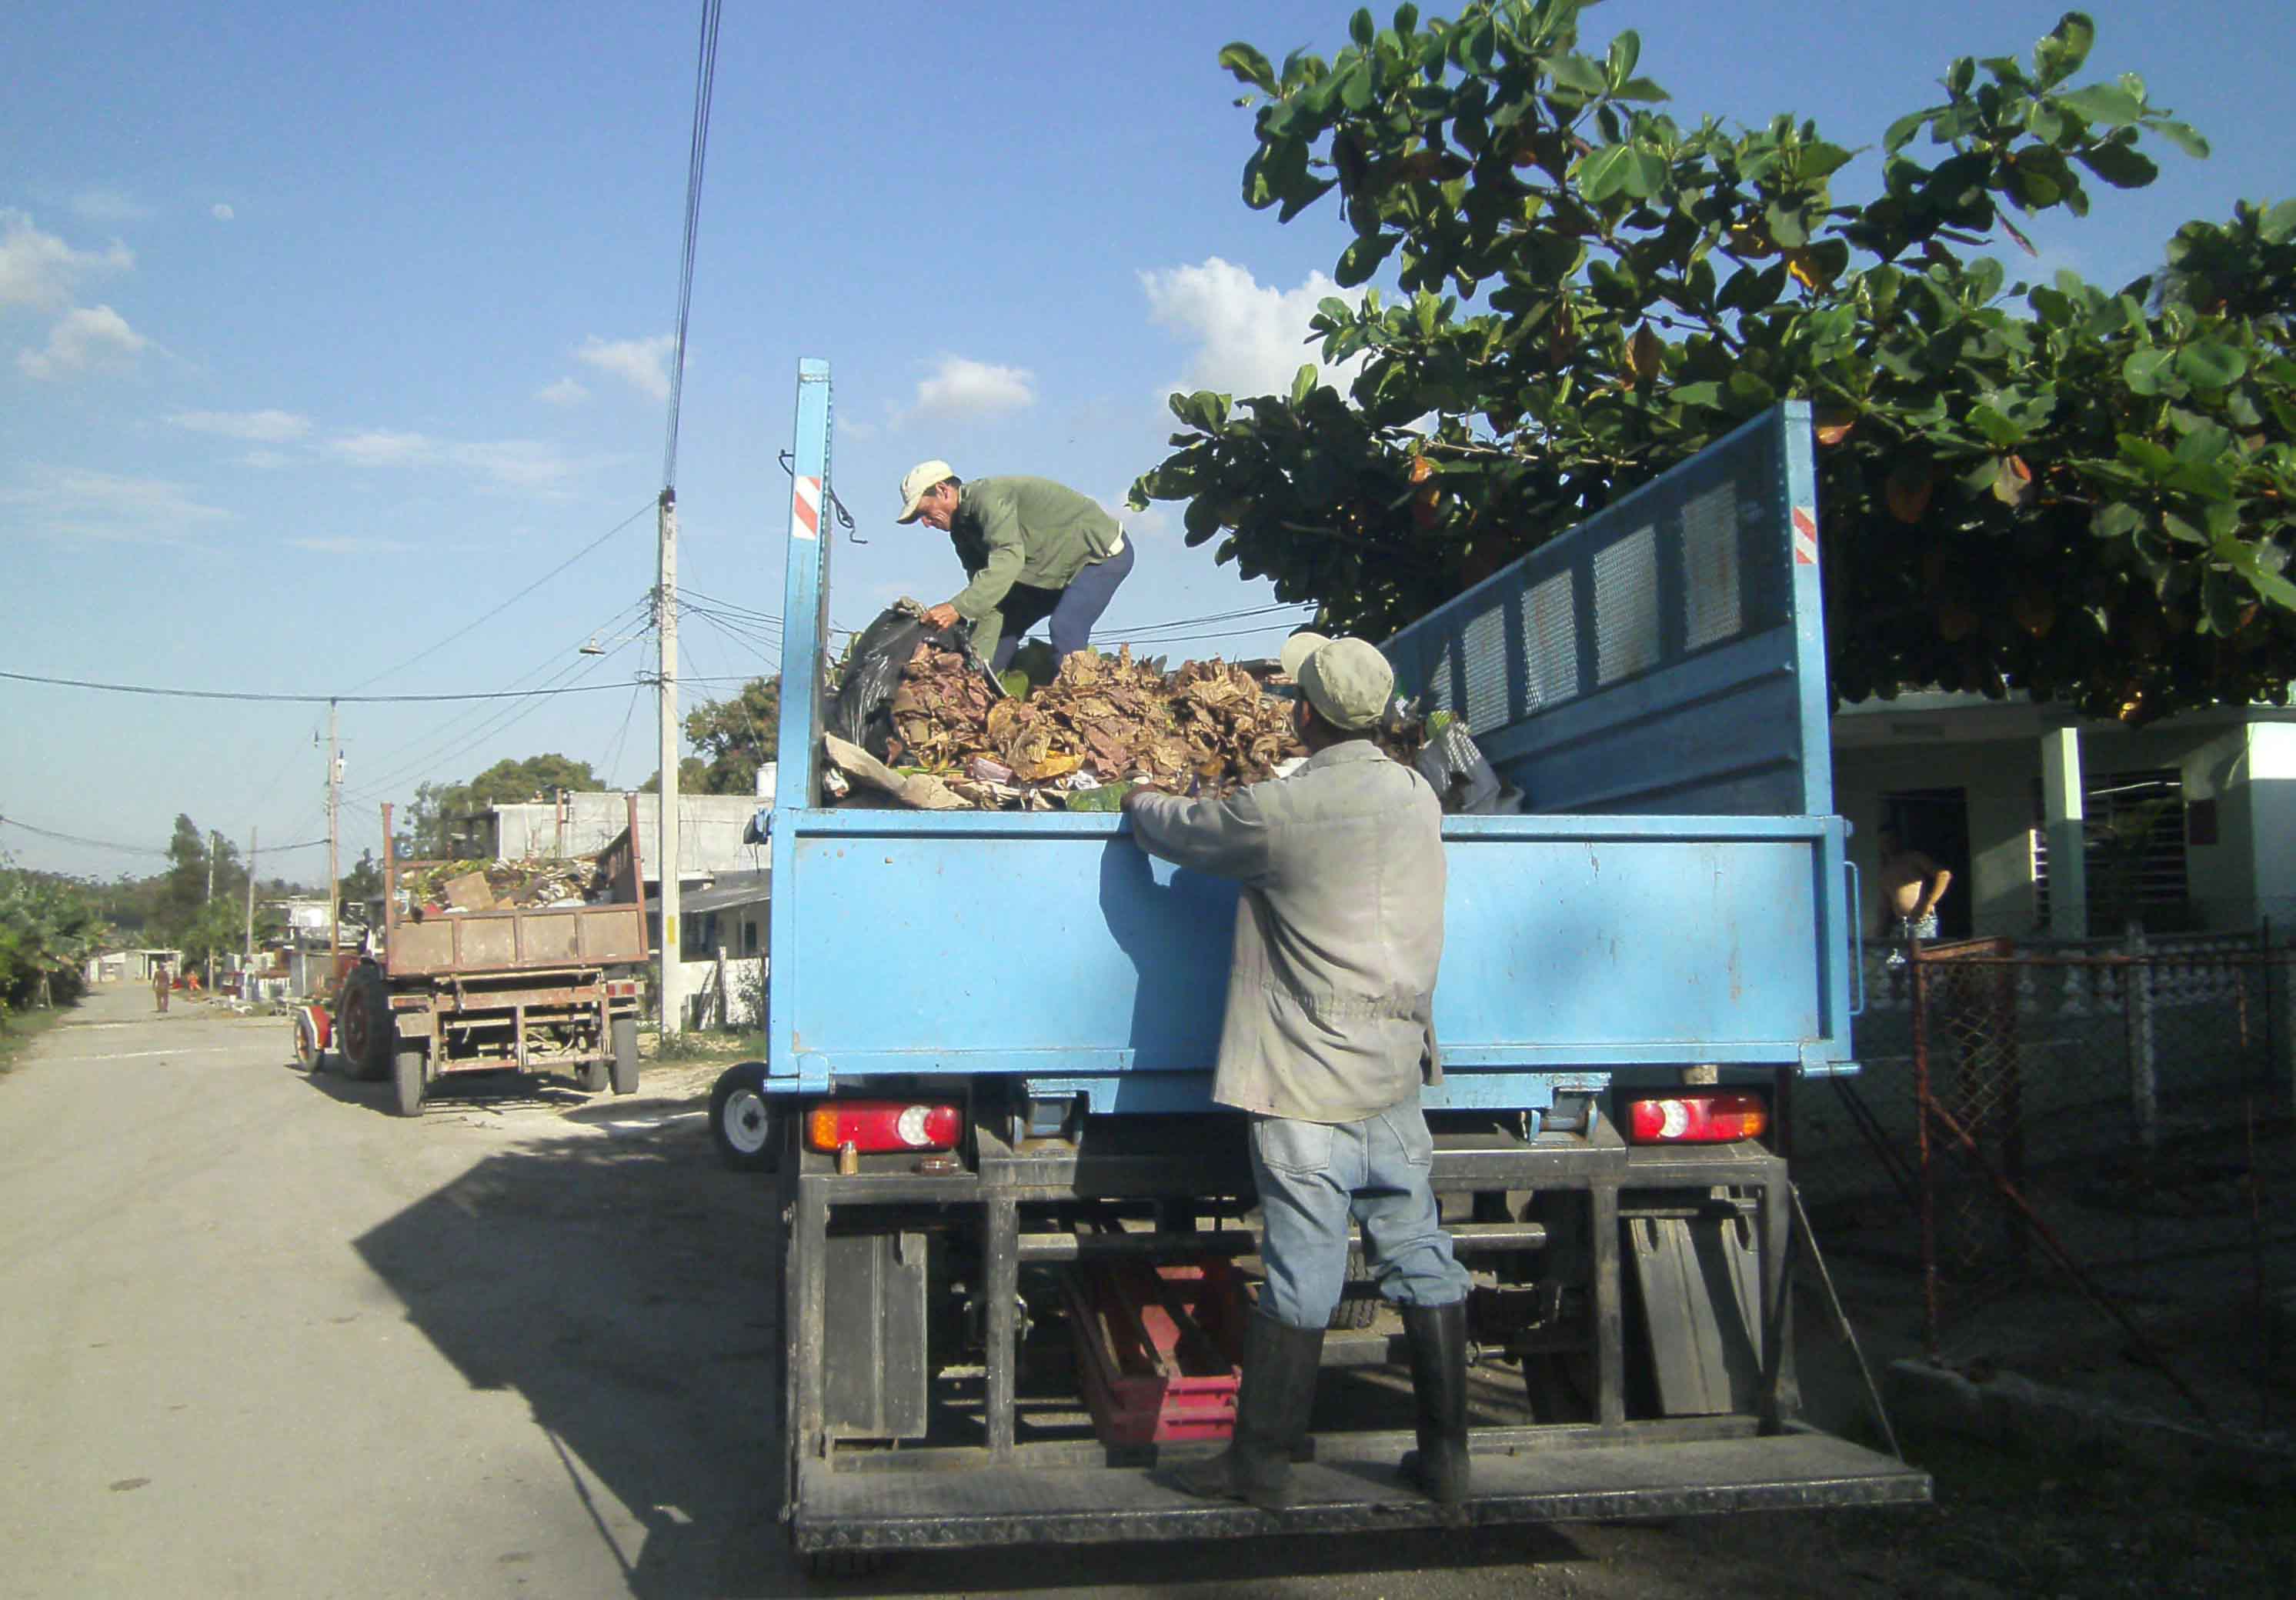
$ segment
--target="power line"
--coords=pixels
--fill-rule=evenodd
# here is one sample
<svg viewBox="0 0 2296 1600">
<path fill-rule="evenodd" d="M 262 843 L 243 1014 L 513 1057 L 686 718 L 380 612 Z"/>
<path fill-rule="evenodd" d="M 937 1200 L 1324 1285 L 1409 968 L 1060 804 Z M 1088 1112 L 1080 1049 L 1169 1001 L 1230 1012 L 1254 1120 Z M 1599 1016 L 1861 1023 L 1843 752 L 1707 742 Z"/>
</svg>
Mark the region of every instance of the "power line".
<svg viewBox="0 0 2296 1600">
<path fill-rule="evenodd" d="M 562 693 L 593 692 L 619 689 L 619 684 L 574 686 L 562 689 L 386 695 L 337 695 L 190 690 L 90 681 L 0 670 L 0 679 L 108 692 L 216 701 L 323 704 L 395 704 L 463 702 L 545 698 Z"/>
<path fill-rule="evenodd" d="M 140 855 L 166 858 L 171 855 L 170 850 L 94 838 L 36 826 L 12 817 L 0 816 L 0 825 L 59 842 Z M 288 845 L 263 846 L 261 854 L 267 855 L 324 845 L 328 842 L 324 838 Z"/>
<path fill-rule="evenodd" d="M 720 0 L 704 0 L 697 58 L 694 103 L 684 223 L 684 233 L 662 481 L 666 490 L 674 488 L 683 380 L 703 180 L 720 17 Z"/>
<path fill-rule="evenodd" d="M 354 690 L 365 688 L 410 665 L 464 636 L 535 591 L 600 547 L 653 509 L 651 502 L 537 579 L 459 629 L 413 656 L 354 686 Z M 347 699 L 353 696 L 340 696 L 333 698 Z"/>
</svg>

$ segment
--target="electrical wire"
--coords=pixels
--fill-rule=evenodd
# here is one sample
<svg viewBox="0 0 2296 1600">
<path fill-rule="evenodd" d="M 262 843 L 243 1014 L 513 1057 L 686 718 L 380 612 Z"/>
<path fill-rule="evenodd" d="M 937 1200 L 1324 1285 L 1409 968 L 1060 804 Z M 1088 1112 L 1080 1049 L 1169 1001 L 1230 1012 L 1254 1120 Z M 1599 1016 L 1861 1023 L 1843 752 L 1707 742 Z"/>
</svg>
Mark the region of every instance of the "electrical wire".
<svg viewBox="0 0 2296 1600">
<path fill-rule="evenodd" d="M 52 840 L 88 847 L 165 859 L 171 855 L 171 850 L 99 839 L 39 827 L 12 817 L 0 816 L 0 827 L 12 828 Z M 324 838 L 285 845 L 263 846 L 262 854 L 282 853 L 325 845 L 327 841 Z"/>
<path fill-rule="evenodd" d="M 675 487 L 684 371 L 710 113 L 721 8 L 719 0 L 703 0 L 696 68 L 694 102 L 684 221 L 684 232 L 662 479 L 666 492 Z"/>
<path fill-rule="evenodd" d="M 359 690 L 421 660 L 460 639 L 529 594 L 613 538 L 655 508 L 651 502 L 532 583 L 437 642 L 353 687 Z"/>
<path fill-rule="evenodd" d="M 82 680 L 0 670 L 0 678 L 31 683 L 144 696 L 229 702 L 327 704 L 406 704 L 490 701 L 548 697 L 568 692 L 592 692 L 619 689 L 617 684 L 589 685 L 585 688 L 387 695 L 328 695 L 187 690 Z"/>
</svg>

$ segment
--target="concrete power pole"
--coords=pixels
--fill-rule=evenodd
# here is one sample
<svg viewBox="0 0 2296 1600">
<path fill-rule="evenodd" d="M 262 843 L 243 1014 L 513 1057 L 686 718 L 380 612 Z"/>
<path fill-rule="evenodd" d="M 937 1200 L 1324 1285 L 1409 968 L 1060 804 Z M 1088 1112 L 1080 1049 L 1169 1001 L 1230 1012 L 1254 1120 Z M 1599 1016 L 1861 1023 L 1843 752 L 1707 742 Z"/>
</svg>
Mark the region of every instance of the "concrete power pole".
<svg viewBox="0 0 2296 1600">
<path fill-rule="evenodd" d="M 340 937 L 339 810 L 341 777 L 341 763 L 339 738 L 339 710 L 336 701 L 331 698 L 329 715 L 328 820 L 328 874 L 330 937 L 329 956 L 324 984 L 332 987 Z"/>
<path fill-rule="evenodd" d="M 678 795 L 676 528 L 674 489 L 666 487 L 659 499 L 659 574 L 656 621 L 660 651 L 658 694 L 660 780 L 657 846 L 661 934 L 660 1000 L 661 1036 L 666 1039 L 683 1032 L 685 987 L 681 959 Z"/>
<path fill-rule="evenodd" d="M 210 832 L 205 900 L 203 905 L 213 901 L 216 857 L 219 852 L 220 834 L 212 829 Z M 210 996 L 214 992 L 214 951 L 210 944 L 206 959 L 206 986 Z"/>
<path fill-rule="evenodd" d="M 247 881 L 243 946 L 242 1000 L 247 1000 L 245 974 L 252 969 L 252 918 L 255 890 L 257 855 L 259 830 L 255 825 L 251 825 L 247 863 Z"/>
</svg>

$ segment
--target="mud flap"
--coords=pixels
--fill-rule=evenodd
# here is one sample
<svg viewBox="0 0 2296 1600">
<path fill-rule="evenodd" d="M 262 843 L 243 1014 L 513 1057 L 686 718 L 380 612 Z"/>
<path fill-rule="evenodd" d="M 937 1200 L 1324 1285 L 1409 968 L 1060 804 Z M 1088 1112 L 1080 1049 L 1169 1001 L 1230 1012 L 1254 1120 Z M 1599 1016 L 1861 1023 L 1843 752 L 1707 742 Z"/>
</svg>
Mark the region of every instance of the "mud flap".
<svg viewBox="0 0 2296 1600">
<path fill-rule="evenodd" d="M 824 1375 L 824 1421 L 832 1436 L 862 1439 L 916 1439 L 927 1432 L 927 1239 L 920 1233 L 830 1235 L 824 1261 L 825 1327 L 832 1332 L 823 1353 Z"/>
<path fill-rule="evenodd" d="M 1669 1416 L 1747 1414 L 1759 1410 L 1764 1371 L 1759 1249 L 1751 1220 L 1736 1214 L 1709 1217 L 1631 1217 L 1625 1221 L 1628 1252 L 1640 1298 L 1660 1412 Z"/>
</svg>

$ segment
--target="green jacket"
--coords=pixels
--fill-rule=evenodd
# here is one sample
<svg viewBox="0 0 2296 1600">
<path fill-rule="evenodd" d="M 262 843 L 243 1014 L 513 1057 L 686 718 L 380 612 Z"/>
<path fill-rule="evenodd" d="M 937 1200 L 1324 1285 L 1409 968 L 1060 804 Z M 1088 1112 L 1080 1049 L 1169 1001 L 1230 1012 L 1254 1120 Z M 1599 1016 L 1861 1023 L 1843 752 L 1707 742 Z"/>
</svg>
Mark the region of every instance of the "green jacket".
<svg viewBox="0 0 2296 1600">
<path fill-rule="evenodd" d="M 1054 591 L 1067 588 L 1084 567 L 1104 559 L 1118 548 L 1123 535 L 1119 523 L 1089 497 L 1046 478 L 1007 475 L 964 482 L 948 534 L 971 583 L 950 601 L 961 617 L 973 625 L 975 643 L 985 653 L 992 649 L 1001 631 L 1000 607 L 1015 584 Z"/>
</svg>

